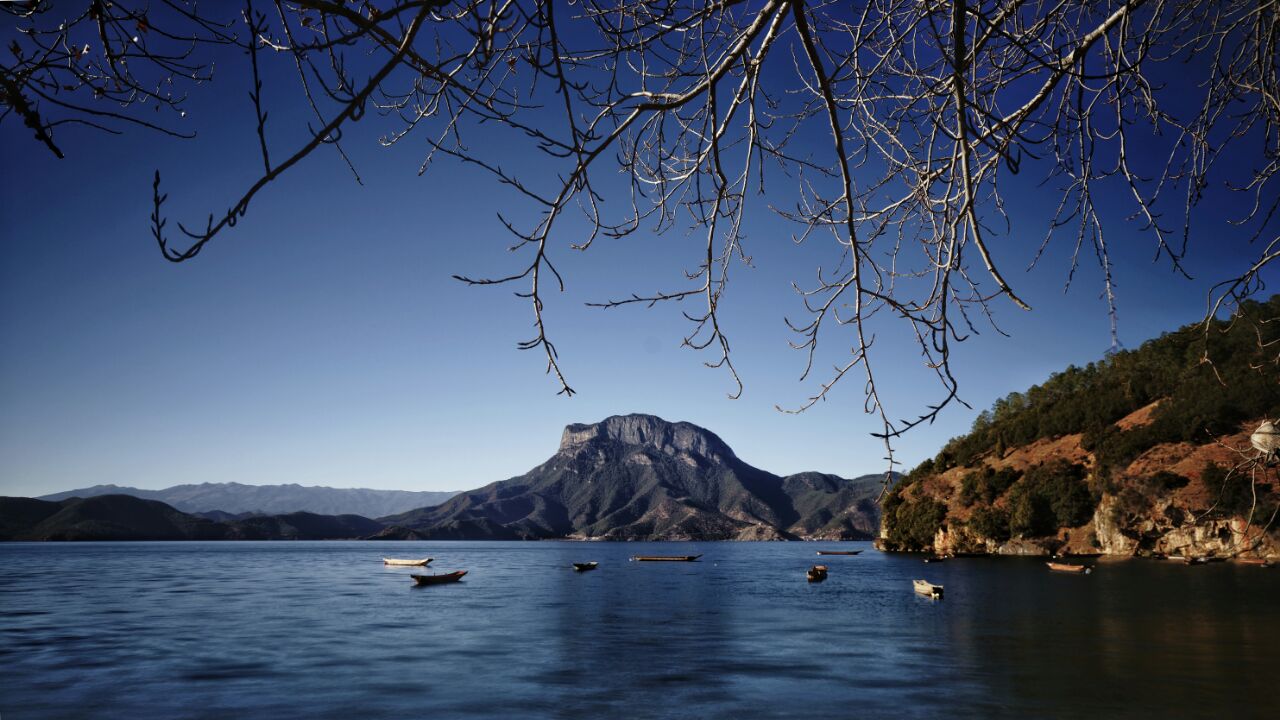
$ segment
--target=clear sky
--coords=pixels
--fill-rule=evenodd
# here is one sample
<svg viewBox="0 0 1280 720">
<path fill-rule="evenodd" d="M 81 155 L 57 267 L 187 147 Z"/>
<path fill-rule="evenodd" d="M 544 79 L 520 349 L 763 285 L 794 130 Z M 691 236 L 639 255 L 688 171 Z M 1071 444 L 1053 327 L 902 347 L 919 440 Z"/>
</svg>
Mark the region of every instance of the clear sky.
<svg viewBox="0 0 1280 720">
<path fill-rule="evenodd" d="M 677 233 L 598 243 L 588 254 L 571 252 L 572 225 L 554 250 L 569 283 L 566 293 L 548 298 L 548 324 L 577 397 L 557 397 L 539 355 L 514 348 L 530 334 L 530 308 L 507 288 L 466 288 L 450 275 L 499 273 L 517 266 L 495 213 L 511 198 L 480 172 L 444 162 L 418 178 L 422 144 L 381 150 L 371 128 L 349 133 L 347 145 L 366 183 L 357 186 L 335 153 L 318 153 L 263 192 L 241 224 L 190 262 L 174 266 L 161 258 L 149 233 L 152 172 L 163 170 L 174 220 L 192 221 L 236 198 L 259 166 L 242 76 L 228 72 L 225 83 L 198 90 L 187 113 L 199 139 L 180 141 L 134 130 L 117 137 L 67 127 L 58 138 L 69 158 L 58 162 L 15 121 L 0 126 L 5 191 L 0 206 L 0 495 L 35 495 L 102 483 L 158 488 L 180 483 L 231 481 L 431 490 L 465 489 L 522 473 L 554 453 L 563 425 L 638 411 L 696 423 L 717 432 L 745 461 L 779 474 L 815 470 L 850 476 L 884 470 L 883 450 L 855 379 L 808 413 L 786 416 L 773 407 L 799 405 L 816 386 L 797 382 L 804 358 L 789 347 L 784 318 L 802 307 L 789 282 L 813 277 L 815 250 L 792 245 L 791 228 L 766 212 L 754 213 L 748 239 L 756 268 L 737 267 L 723 319 L 746 389 L 741 399 L 729 401 L 730 379 L 701 365 L 712 357 L 681 349 L 681 306 L 596 310 L 582 303 L 678 285 L 682 270 L 696 266 L 699 240 Z M 1007 276 L 1035 311 L 1027 314 L 998 299 L 993 305 L 1007 338 L 988 329 L 958 347 L 955 363 L 970 410 L 958 405 L 898 442 L 899 459 L 907 468 L 932 455 L 996 398 L 1045 379 L 1051 372 L 1100 358 L 1111 342 L 1099 271 L 1087 261 L 1065 294 L 1069 241 L 1057 244 L 1035 270 L 1023 273 L 1056 202 L 1050 190 L 1014 191 L 1014 232 L 995 239 Z M 1200 317 L 1211 282 L 1241 270 L 1256 251 L 1224 222 L 1203 221 L 1186 260 L 1194 280 L 1175 277 L 1166 261 L 1154 262 L 1154 243 L 1119 211 L 1112 225 L 1122 342 L 1129 347 Z M 882 383 L 896 417 L 912 417 L 937 396 L 914 348 L 889 336 L 878 349 Z M 287 147 L 306 119 L 293 107 L 273 108 L 272 138 Z"/>
</svg>

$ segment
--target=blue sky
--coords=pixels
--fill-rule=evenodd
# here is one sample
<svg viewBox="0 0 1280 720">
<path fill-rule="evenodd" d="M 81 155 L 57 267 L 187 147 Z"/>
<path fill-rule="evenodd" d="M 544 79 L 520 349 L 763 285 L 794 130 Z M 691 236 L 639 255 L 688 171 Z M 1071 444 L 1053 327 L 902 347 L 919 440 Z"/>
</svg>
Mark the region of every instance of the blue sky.
<svg viewBox="0 0 1280 720">
<path fill-rule="evenodd" d="M 514 349 L 530 332 L 531 310 L 507 288 L 467 288 L 449 276 L 497 274 L 517 266 L 495 212 L 513 199 L 476 170 L 444 162 L 418 178 L 422 144 L 381 150 L 370 127 L 349 133 L 347 145 L 366 182 L 358 186 L 334 153 L 317 153 L 264 192 L 243 221 L 190 262 L 174 266 L 161 258 L 148 231 L 152 172 L 162 169 L 175 221 L 227 206 L 258 169 L 249 105 L 233 72 L 225 84 L 195 95 L 187 115 L 201 137 L 183 142 L 138 131 L 115 137 L 69 128 L 58 136 L 70 159 L 57 161 L 13 121 L 0 126 L 5 185 L 0 221 L 0 494 L 35 495 L 105 482 L 152 488 L 191 482 L 285 483 L 405 489 L 466 489 L 524 472 L 554 453 L 563 425 L 636 411 L 693 422 L 714 430 L 753 465 L 778 473 L 817 470 L 851 476 L 885 469 L 875 418 L 862 414 L 861 381 L 848 382 L 826 402 L 801 415 L 779 414 L 773 406 L 798 406 L 816 387 L 796 382 L 804 362 L 782 320 L 801 308 L 789 282 L 812 278 L 816 249 L 791 244 L 791 228 L 766 212 L 753 212 L 748 241 L 756 268 L 737 267 L 723 318 L 747 391 L 735 401 L 726 375 L 701 366 L 710 357 L 678 347 L 687 328 L 678 306 L 601 311 L 583 303 L 680 284 L 681 271 L 696 265 L 699 239 L 676 232 L 659 238 L 645 232 L 580 253 L 567 249 L 577 228 L 569 224 L 553 252 L 568 281 L 567 293 L 547 298 L 549 327 L 577 397 L 557 396 L 539 355 Z M 1069 240 L 1057 244 L 1035 270 L 1023 273 L 1056 202 L 1051 191 L 1029 188 L 1012 191 L 1014 232 L 994 239 L 1010 283 L 1036 310 L 1028 314 L 999 299 L 993 303 L 1007 338 L 988 329 L 957 347 L 954 363 L 970 410 L 958 405 L 897 443 L 898 458 L 907 468 L 934 453 L 996 398 L 1043 380 L 1053 371 L 1100 358 L 1111 342 L 1099 271 L 1088 260 L 1064 294 Z M 1179 278 L 1154 258 L 1154 243 L 1117 209 L 1112 227 L 1122 342 L 1129 347 L 1200 317 L 1210 283 L 1242 269 L 1256 250 L 1224 222 L 1202 222 L 1186 259 L 1194 280 Z M 913 347 L 888 334 L 879 347 L 879 375 L 895 416 L 911 417 L 938 397 Z M 307 118 L 288 106 L 272 109 L 273 138 L 286 147 Z"/>
</svg>

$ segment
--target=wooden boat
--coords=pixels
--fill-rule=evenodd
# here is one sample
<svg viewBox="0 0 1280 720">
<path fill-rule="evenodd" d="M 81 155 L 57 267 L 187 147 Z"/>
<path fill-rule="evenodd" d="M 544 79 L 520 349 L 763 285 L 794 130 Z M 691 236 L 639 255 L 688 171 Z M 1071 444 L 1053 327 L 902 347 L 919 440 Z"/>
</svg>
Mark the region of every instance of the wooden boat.
<svg viewBox="0 0 1280 720">
<path fill-rule="evenodd" d="M 1261 567 L 1265 568 L 1269 568 L 1273 566 L 1272 560 L 1265 558 L 1236 558 L 1236 561 L 1241 564 Z"/>
<path fill-rule="evenodd" d="M 467 574 L 467 570 L 461 570 L 448 573 L 429 575 L 412 574 L 411 576 L 417 585 L 421 586 L 450 583 L 458 581 Z"/>
<path fill-rule="evenodd" d="M 395 566 L 427 566 L 434 558 L 414 559 L 383 558 L 384 565 Z"/>
<path fill-rule="evenodd" d="M 696 561 L 703 555 L 699 555 L 681 556 L 634 556 L 630 559 L 634 561 L 658 561 L 681 562 L 691 562 Z"/>
<path fill-rule="evenodd" d="M 922 579 L 917 579 L 913 581 L 913 586 L 916 593 L 934 598 L 941 598 L 943 595 L 943 586 L 934 584 Z"/>
<path fill-rule="evenodd" d="M 588 571 L 596 569 L 598 565 L 598 562 L 591 561 L 593 562 L 573 563 L 574 570 L 579 572 Z"/>
<path fill-rule="evenodd" d="M 806 575 L 809 582 L 819 582 L 823 581 L 827 578 L 828 570 L 827 566 L 823 565 L 815 565 L 807 571 Z"/>
<path fill-rule="evenodd" d="M 1045 562 L 1051 571 L 1078 574 L 1088 574 L 1092 569 L 1082 564 L 1077 564 L 1057 562 Z"/>
<path fill-rule="evenodd" d="M 816 555 L 856 555 L 861 553 L 861 550 L 845 551 L 827 551 L 819 550 Z"/>
</svg>

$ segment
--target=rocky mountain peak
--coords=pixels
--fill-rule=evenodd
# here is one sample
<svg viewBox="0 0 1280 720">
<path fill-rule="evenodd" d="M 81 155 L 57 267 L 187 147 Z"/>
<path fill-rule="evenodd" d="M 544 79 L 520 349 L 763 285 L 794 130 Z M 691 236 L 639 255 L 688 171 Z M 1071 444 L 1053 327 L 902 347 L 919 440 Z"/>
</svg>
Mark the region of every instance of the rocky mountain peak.
<svg viewBox="0 0 1280 720">
<path fill-rule="evenodd" d="M 724 441 L 710 431 L 687 422 L 670 422 L 656 416 L 641 414 L 610 416 L 598 423 L 586 424 L 571 424 L 565 428 L 560 446 L 560 452 L 573 452 L 600 442 L 613 442 L 625 445 L 651 448 L 673 456 L 683 453 L 702 456 L 714 462 L 723 462 L 736 457 Z"/>
</svg>

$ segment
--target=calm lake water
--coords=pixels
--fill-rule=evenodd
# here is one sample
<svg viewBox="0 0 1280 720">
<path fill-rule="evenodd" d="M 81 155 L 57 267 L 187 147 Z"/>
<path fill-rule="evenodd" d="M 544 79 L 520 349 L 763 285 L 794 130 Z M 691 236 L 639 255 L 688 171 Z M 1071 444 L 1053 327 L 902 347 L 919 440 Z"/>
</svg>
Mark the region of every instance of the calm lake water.
<svg viewBox="0 0 1280 720">
<path fill-rule="evenodd" d="M 426 717 L 614 718 L 1275 717 L 1280 692 L 1280 571 L 1220 564 L 1187 568 L 1151 561 L 1102 562 L 1092 576 L 1051 575 L 1039 560 L 965 559 L 925 565 L 917 557 L 877 553 L 866 543 L 839 543 L 841 549 L 864 548 L 860 556 L 823 558 L 832 570 L 826 583 L 808 584 L 803 573 L 826 543 L 185 542 L 175 543 L 0 544 L 0 718 Z M 469 569 L 460 584 L 415 589 L 406 569 L 383 568 L 381 556 L 434 556 L 433 570 Z M 946 599 L 935 601 L 913 595 L 910 581 L 918 576 L 946 585 Z M 642 554 L 705 554 L 699 563 L 635 563 L 628 556 Z M 601 569 L 577 575 L 569 564 L 597 559 Z"/>
</svg>

